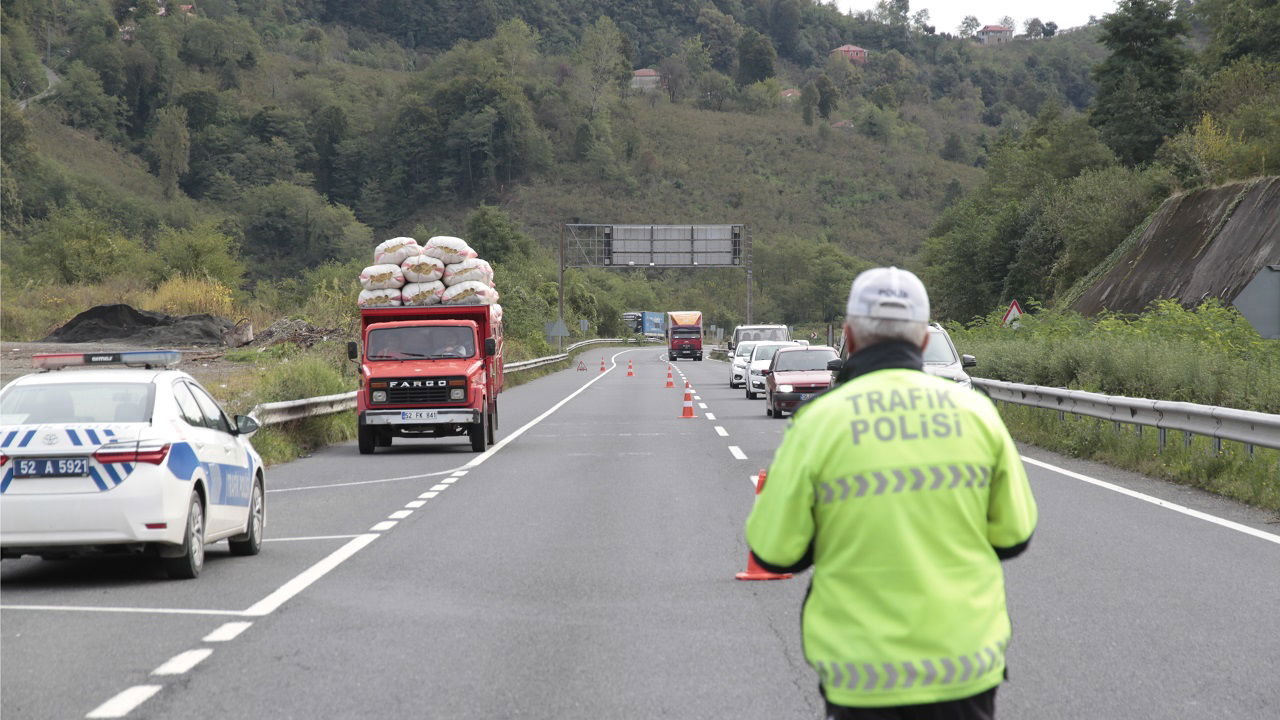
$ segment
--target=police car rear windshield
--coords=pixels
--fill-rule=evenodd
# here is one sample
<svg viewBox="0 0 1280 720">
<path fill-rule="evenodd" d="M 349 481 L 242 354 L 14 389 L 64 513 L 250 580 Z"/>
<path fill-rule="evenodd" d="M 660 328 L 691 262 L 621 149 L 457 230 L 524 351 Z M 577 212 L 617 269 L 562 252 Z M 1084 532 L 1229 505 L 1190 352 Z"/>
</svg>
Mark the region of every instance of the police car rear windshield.
<svg viewBox="0 0 1280 720">
<path fill-rule="evenodd" d="M 828 361 L 838 358 L 833 350 L 805 350 L 803 351 L 788 351 L 778 355 L 776 371 L 780 372 L 797 371 L 813 371 L 826 370 Z"/>
<path fill-rule="evenodd" d="M 50 383 L 11 386 L 0 398 L 0 425 L 75 423 L 134 423 L 151 421 L 154 387 L 151 383 Z"/>
</svg>

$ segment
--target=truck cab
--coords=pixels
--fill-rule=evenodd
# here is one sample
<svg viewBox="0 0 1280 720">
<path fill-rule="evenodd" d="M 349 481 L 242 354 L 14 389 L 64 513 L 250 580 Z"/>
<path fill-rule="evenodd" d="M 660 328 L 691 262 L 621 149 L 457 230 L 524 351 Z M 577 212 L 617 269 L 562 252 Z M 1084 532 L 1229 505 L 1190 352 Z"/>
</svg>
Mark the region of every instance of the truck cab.
<svg viewBox="0 0 1280 720">
<path fill-rule="evenodd" d="M 360 360 L 360 386 L 357 396 L 358 443 L 361 454 L 373 453 L 376 447 L 390 446 L 395 438 L 432 438 L 466 436 L 473 451 L 482 451 L 494 442 L 498 419 L 497 397 L 503 387 L 501 310 L 498 306 L 474 305 L 362 309 L 362 350 L 353 341 L 348 348 L 349 357 Z"/>
</svg>

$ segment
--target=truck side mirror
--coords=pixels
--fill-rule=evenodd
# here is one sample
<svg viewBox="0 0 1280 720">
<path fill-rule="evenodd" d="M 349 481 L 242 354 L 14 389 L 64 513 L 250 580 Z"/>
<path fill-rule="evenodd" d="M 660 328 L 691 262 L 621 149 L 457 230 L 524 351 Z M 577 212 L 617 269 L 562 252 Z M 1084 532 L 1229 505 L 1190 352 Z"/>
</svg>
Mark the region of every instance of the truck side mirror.
<svg viewBox="0 0 1280 720">
<path fill-rule="evenodd" d="M 356 360 L 359 355 L 359 349 L 357 343 L 353 341 L 349 341 L 347 344 L 347 355 L 349 360 Z"/>
<path fill-rule="evenodd" d="M 496 338 L 486 338 L 484 342 L 484 351 L 486 356 L 492 356 L 496 354 Z"/>
</svg>

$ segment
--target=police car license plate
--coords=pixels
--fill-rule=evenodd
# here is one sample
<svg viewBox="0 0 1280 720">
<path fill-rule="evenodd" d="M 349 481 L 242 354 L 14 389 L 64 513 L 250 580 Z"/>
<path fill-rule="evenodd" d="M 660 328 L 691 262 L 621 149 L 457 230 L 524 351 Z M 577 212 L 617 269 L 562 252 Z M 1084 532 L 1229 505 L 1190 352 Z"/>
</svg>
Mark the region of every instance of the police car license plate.
<svg viewBox="0 0 1280 720">
<path fill-rule="evenodd" d="M 402 411 L 400 415 L 401 421 L 433 421 L 439 418 L 436 410 L 413 410 L 411 411 Z"/>
<path fill-rule="evenodd" d="M 76 458 L 27 458 L 15 459 L 14 478 L 63 477 L 70 477 L 85 476 L 89 474 L 90 463 L 86 456 Z"/>
</svg>

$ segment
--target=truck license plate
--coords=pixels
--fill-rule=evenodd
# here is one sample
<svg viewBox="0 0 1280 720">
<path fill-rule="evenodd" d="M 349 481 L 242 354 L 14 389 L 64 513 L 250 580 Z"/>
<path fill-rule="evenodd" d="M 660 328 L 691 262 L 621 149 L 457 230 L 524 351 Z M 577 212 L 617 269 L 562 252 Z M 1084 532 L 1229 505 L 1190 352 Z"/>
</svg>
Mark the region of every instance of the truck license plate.
<svg viewBox="0 0 1280 720">
<path fill-rule="evenodd" d="M 14 474 L 15 478 L 64 477 L 81 477 L 89 474 L 89 459 L 84 457 L 79 458 L 29 458 L 17 459 Z"/>
<path fill-rule="evenodd" d="M 413 410 L 409 411 L 401 411 L 401 421 L 433 421 L 438 418 L 438 414 L 436 410 Z"/>
</svg>

